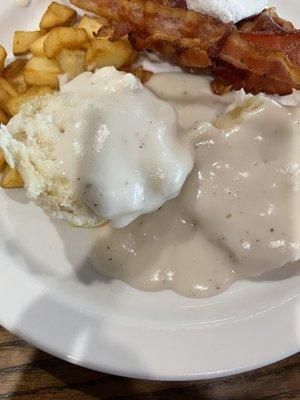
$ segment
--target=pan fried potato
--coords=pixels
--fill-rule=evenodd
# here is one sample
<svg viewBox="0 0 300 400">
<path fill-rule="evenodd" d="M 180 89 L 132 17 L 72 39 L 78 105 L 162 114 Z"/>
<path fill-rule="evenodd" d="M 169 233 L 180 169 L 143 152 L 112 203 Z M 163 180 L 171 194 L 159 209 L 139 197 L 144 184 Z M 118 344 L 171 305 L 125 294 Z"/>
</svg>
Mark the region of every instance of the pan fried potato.
<svg viewBox="0 0 300 400">
<path fill-rule="evenodd" d="M 4 170 L 6 166 L 6 163 L 3 151 L 1 149 L 0 151 L 0 172 L 1 174 Z"/>
<path fill-rule="evenodd" d="M 85 29 L 90 39 L 94 39 L 94 37 L 93 33 L 97 33 L 99 29 L 103 26 L 109 25 L 109 23 L 107 19 L 103 17 L 93 17 L 86 15 L 84 15 L 80 21 L 77 27 Z"/>
<path fill-rule="evenodd" d="M 0 70 L 1 72 L 4 67 L 5 63 L 5 62 L 7 55 L 7 53 L 4 47 L 0 45 Z"/>
<path fill-rule="evenodd" d="M 56 28 L 51 31 L 47 37 L 44 43 L 44 49 L 45 53 L 48 58 L 53 59 L 57 57 L 61 50 L 65 48 L 70 49 L 79 49 L 85 46 L 88 41 L 88 37 L 87 33 L 85 29 L 77 28 L 67 28 L 61 27 L 63 28 Z"/>
<path fill-rule="evenodd" d="M 1 109 L 3 109 L 6 113 L 7 109 L 7 103 L 10 98 L 11 98 L 5 89 L 0 85 L 0 105 Z"/>
<path fill-rule="evenodd" d="M 27 63 L 24 69 L 24 76 L 26 81 L 29 86 L 49 86 L 55 89 L 58 88 L 59 84 L 58 75 L 62 73 L 58 63 L 56 60 L 50 60 L 46 58 L 38 57 L 32 57 Z"/>
<path fill-rule="evenodd" d="M 11 84 L 10 84 L 2 77 L 0 77 L 0 105 L 1 109 L 5 111 L 5 113 L 10 114 L 8 110 L 8 109 L 7 105 L 10 100 L 15 98 L 19 95 L 18 94 Z"/>
<path fill-rule="evenodd" d="M 22 178 L 20 174 L 16 168 L 12 168 L 8 165 L 6 165 L 4 170 L 3 173 L 1 183 L 2 188 L 9 189 L 18 188 L 20 188 L 24 187 L 24 183 Z"/>
<path fill-rule="evenodd" d="M 29 49 L 32 54 L 33 55 L 39 57 L 45 57 L 44 44 L 44 43 L 50 32 L 46 33 L 48 34 L 45 34 L 30 44 Z"/>
<path fill-rule="evenodd" d="M 52 88 L 48 86 L 43 86 L 45 87 L 32 87 L 27 90 L 24 94 L 20 95 L 17 97 L 9 99 L 7 103 L 7 108 L 10 115 L 12 116 L 18 113 L 22 105 L 27 102 L 33 99 L 33 98 L 43 96 L 47 94 L 53 94 L 53 90 Z"/>
<path fill-rule="evenodd" d="M 2 76 L 14 87 L 18 94 L 22 94 L 23 93 L 27 90 L 28 86 L 25 80 L 24 73 L 24 68 L 28 60 L 24 59 L 16 59 L 5 68 L 2 73 Z"/>
<path fill-rule="evenodd" d="M 122 39 L 113 43 L 106 38 L 100 37 L 92 40 L 89 45 L 87 51 L 85 59 L 85 68 L 90 71 L 95 69 L 107 66 L 114 66 L 118 68 L 122 67 L 123 65 L 130 64 L 134 61 L 136 53 L 131 46 L 128 39 Z"/>
<path fill-rule="evenodd" d="M 2 72 L 2 75 L 5 79 L 10 80 L 14 79 L 14 78 L 22 72 L 28 60 L 26 59 L 24 59 L 18 58 L 6 66 Z"/>
<path fill-rule="evenodd" d="M 73 9 L 64 5 L 60 4 L 56 2 L 52 2 L 44 14 L 40 22 L 40 30 L 50 30 L 56 27 L 67 26 L 71 26 L 75 20 L 78 13 Z"/>
<path fill-rule="evenodd" d="M 1 109 L 0 110 L 0 123 L 6 125 L 8 123 L 9 119 L 5 112 Z"/>
<path fill-rule="evenodd" d="M 40 31 L 34 31 L 30 32 L 24 31 L 15 31 L 14 35 L 13 46 L 13 51 L 14 55 L 19 55 L 26 54 L 29 50 L 30 44 L 42 36 L 44 34 Z"/>
<path fill-rule="evenodd" d="M 85 59 L 85 55 L 86 51 L 84 50 L 76 50 L 62 49 L 57 58 L 59 64 L 61 69 L 64 74 L 68 74 L 70 79 L 72 79 L 85 71 L 84 65 Z"/>
<path fill-rule="evenodd" d="M 2 77 L 0 77 L 0 86 L 7 92 L 9 96 L 14 97 L 16 97 L 18 94 L 16 90 L 15 89 L 12 84 L 10 84 L 7 80 Z"/>
</svg>

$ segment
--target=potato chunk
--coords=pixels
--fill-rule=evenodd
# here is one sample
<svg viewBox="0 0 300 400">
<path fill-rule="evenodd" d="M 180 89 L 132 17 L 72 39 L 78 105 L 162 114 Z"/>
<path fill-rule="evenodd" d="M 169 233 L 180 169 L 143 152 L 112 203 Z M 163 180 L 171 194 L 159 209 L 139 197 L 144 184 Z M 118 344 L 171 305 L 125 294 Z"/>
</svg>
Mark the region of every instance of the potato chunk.
<svg viewBox="0 0 300 400">
<path fill-rule="evenodd" d="M 5 63 L 5 62 L 7 55 L 7 53 L 4 47 L 0 45 L 0 70 L 1 72 L 4 67 Z"/>
<path fill-rule="evenodd" d="M 2 77 L 0 77 L 0 86 L 7 92 L 9 96 L 14 97 L 16 97 L 18 94 L 16 90 L 15 89 L 12 84 L 10 84 L 7 80 Z"/>
<path fill-rule="evenodd" d="M 8 189 L 17 188 L 21 188 L 25 185 L 24 184 L 23 180 L 20 174 L 16 168 L 12 168 L 8 165 L 6 165 L 4 170 L 3 173 L 1 183 L 2 188 Z"/>
<path fill-rule="evenodd" d="M 38 57 L 32 57 L 27 63 L 24 69 L 24 76 L 26 81 L 28 85 L 33 86 L 49 86 L 55 89 L 58 88 L 59 83 L 58 76 L 61 72 L 58 62 L 55 60 L 50 60 L 46 58 Z"/>
<path fill-rule="evenodd" d="M 77 28 L 81 28 L 85 29 L 90 39 L 94 39 L 94 35 L 93 34 L 98 32 L 98 31 L 101 27 L 109 24 L 107 19 L 103 17 L 93 17 L 86 15 L 84 15 L 80 21 Z"/>
<path fill-rule="evenodd" d="M 78 49 L 84 47 L 88 41 L 88 37 L 87 33 L 85 29 L 77 28 L 56 28 L 50 32 L 46 39 L 44 43 L 44 49 L 45 53 L 48 58 L 53 59 L 57 57 L 61 50 L 65 48 L 70 49 Z"/>
<path fill-rule="evenodd" d="M 0 110 L 0 123 L 6 125 L 8 123 L 9 119 L 5 112 L 1 109 Z"/>
<path fill-rule="evenodd" d="M 0 172 L 1 174 L 4 170 L 6 166 L 6 162 L 4 156 L 4 154 L 2 150 L 0 150 Z"/>
<path fill-rule="evenodd" d="M 64 74 L 68 74 L 70 79 L 72 79 L 85 71 L 84 65 L 85 55 L 85 50 L 76 50 L 62 49 L 57 58 L 59 64 L 61 69 Z"/>
<path fill-rule="evenodd" d="M 40 57 L 45 57 L 44 44 L 45 41 L 49 34 L 48 32 L 47 34 L 45 34 L 36 40 L 31 43 L 29 47 L 30 52 L 35 56 Z"/>
<path fill-rule="evenodd" d="M 29 50 L 30 44 L 42 36 L 44 34 L 40 31 L 34 31 L 30 32 L 24 31 L 15 31 L 14 35 L 13 46 L 13 51 L 14 55 L 19 55 L 26 54 Z"/>
<path fill-rule="evenodd" d="M 56 27 L 65 26 L 71 26 L 75 20 L 78 13 L 73 9 L 64 5 L 60 4 L 56 2 L 52 2 L 47 9 L 42 18 L 40 22 L 40 30 L 50 30 Z"/>
<path fill-rule="evenodd" d="M 24 76 L 24 68 L 28 60 L 24 59 L 16 59 L 5 68 L 2 73 L 2 76 L 14 87 L 18 94 L 22 94 L 26 91 L 28 87 Z"/>
<path fill-rule="evenodd" d="M 7 112 L 7 103 L 11 97 L 9 95 L 4 88 L 0 85 L 0 105 L 1 109 Z"/>
<path fill-rule="evenodd" d="M 17 97 L 9 99 L 7 103 L 7 109 L 10 115 L 12 116 L 18 113 L 22 105 L 36 97 L 44 96 L 44 95 L 53 93 L 53 89 L 52 88 L 48 86 L 43 86 L 45 87 L 32 87 L 27 90 L 24 94 L 20 95 Z"/>
<path fill-rule="evenodd" d="M 87 51 L 85 61 L 85 68 L 88 70 L 92 70 L 106 66 L 114 66 L 118 69 L 124 65 L 133 63 L 136 54 L 132 47 L 127 39 L 122 39 L 115 42 L 111 42 L 106 38 L 100 37 L 92 40 L 89 45 Z"/>
</svg>

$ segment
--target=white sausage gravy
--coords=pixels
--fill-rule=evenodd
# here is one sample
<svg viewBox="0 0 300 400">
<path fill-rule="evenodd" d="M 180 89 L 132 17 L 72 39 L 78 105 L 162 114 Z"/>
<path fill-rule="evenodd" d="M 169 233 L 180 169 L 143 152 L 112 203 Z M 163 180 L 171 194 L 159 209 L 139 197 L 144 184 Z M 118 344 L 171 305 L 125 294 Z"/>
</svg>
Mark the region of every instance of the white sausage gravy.
<svg viewBox="0 0 300 400">
<path fill-rule="evenodd" d="M 241 91 L 221 97 L 211 94 L 208 79 L 194 75 L 169 73 L 154 75 L 147 85 L 157 96 L 172 103 L 177 111 L 182 135 L 187 138 L 194 150 L 194 167 L 187 179 L 178 197 L 165 203 L 159 210 L 139 217 L 125 228 L 117 229 L 107 226 L 101 229 L 91 256 L 92 263 L 97 270 L 109 277 L 120 279 L 137 288 L 145 290 L 171 289 L 189 297 L 205 297 L 215 295 L 223 291 L 235 280 L 259 275 L 264 272 L 284 265 L 299 258 L 300 234 L 300 217 L 298 212 L 300 181 L 300 115 L 298 107 L 285 107 L 273 100 L 263 96 L 245 96 Z"/>
</svg>

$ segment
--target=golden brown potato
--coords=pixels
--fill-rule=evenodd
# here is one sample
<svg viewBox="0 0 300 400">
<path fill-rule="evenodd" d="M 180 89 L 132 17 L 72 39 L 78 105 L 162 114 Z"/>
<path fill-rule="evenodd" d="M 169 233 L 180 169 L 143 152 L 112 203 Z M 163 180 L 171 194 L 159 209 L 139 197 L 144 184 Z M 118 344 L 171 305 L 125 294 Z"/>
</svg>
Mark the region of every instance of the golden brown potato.
<svg viewBox="0 0 300 400">
<path fill-rule="evenodd" d="M 15 89 L 12 84 L 10 84 L 7 80 L 2 77 L 0 77 L 0 86 L 7 92 L 9 96 L 14 97 L 16 97 L 18 94 L 16 90 Z"/>
<path fill-rule="evenodd" d="M 16 168 L 12 168 L 8 165 L 6 165 L 4 170 L 3 173 L 1 183 L 1 187 L 7 189 L 17 188 L 21 188 L 25 185 L 24 184 L 23 180 L 20 174 Z"/>
<path fill-rule="evenodd" d="M 1 109 L 0 110 L 0 123 L 6 125 L 8 123 L 9 119 L 5 112 Z"/>
<path fill-rule="evenodd" d="M 85 71 L 84 64 L 86 51 L 84 50 L 78 50 L 62 49 L 57 58 L 59 64 L 61 69 L 64 74 L 68 74 L 71 79 L 72 79 L 78 75 Z"/>
<path fill-rule="evenodd" d="M 76 19 L 77 13 L 75 10 L 63 5 L 56 2 L 52 2 L 49 6 L 42 18 L 40 22 L 40 30 L 49 30 L 61 26 L 71 26 Z"/>
<path fill-rule="evenodd" d="M 85 61 L 85 68 L 88 70 L 92 70 L 106 66 L 114 66 L 118 68 L 122 67 L 123 65 L 130 64 L 134 61 L 136 54 L 132 47 L 127 39 L 122 39 L 115 42 L 111 42 L 106 38 L 99 37 L 92 40 L 89 45 L 87 51 Z"/>
<path fill-rule="evenodd" d="M 51 31 L 46 39 L 44 43 L 44 49 L 45 53 L 48 58 L 53 59 L 57 57 L 60 52 L 63 48 L 72 49 L 78 49 L 84 47 L 88 41 L 88 37 L 87 33 L 85 29 L 77 28 L 67 28 L 61 27 L 63 28 L 56 28 Z"/>
<path fill-rule="evenodd" d="M 4 159 L 4 154 L 2 150 L 0 150 L 0 172 L 1 174 L 4 170 L 6 165 L 5 157 Z"/>
<path fill-rule="evenodd" d="M 7 53 L 4 47 L 0 45 L 0 70 L 1 72 L 4 67 L 5 63 L 5 62 L 7 55 Z"/>
<path fill-rule="evenodd" d="M 0 105 L 1 109 L 3 109 L 6 113 L 7 111 L 7 103 L 11 97 L 4 88 L 0 85 Z"/>
<path fill-rule="evenodd" d="M 20 58 L 16 59 L 12 62 L 6 66 L 2 72 L 2 75 L 5 79 L 10 80 L 14 79 L 20 72 L 22 72 L 28 60 L 27 59 L 23 59 Z"/>
<path fill-rule="evenodd" d="M 14 55 L 19 55 L 26 54 L 29 50 L 30 44 L 42 36 L 44 34 L 40 31 L 34 31 L 30 32 L 24 31 L 15 31 L 14 35 L 13 46 L 13 51 Z"/>
<path fill-rule="evenodd" d="M 28 89 L 25 93 L 14 98 L 10 98 L 7 102 L 6 106 L 9 114 L 12 116 L 18 113 L 22 105 L 27 102 L 33 99 L 33 98 L 43 96 L 47 94 L 53 94 L 53 90 L 52 88 L 48 86 L 43 86 L 45 87 L 32 87 Z"/>
<path fill-rule="evenodd" d="M 61 70 L 57 61 L 55 60 L 50 60 L 46 58 L 38 57 L 32 57 L 27 63 L 24 69 L 24 76 L 26 81 L 28 85 L 33 86 L 49 86 L 55 89 L 58 88 L 59 83 L 58 79 L 58 75 L 61 74 Z"/>
<path fill-rule="evenodd" d="M 48 34 L 45 34 L 30 44 L 29 49 L 31 53 L 35 56 L 40 57 L 45 57 L 44 44 L 44 43 L 50 32 L 46 33 Z"/>
<path fill-rule="evenodd" d="M 81 28 L 85 29 L 90 39 L 93 39 L 94 37 L 93 33 L 97 33 L 99 29 L 103 26 L 108 25 L 109 23 L 107 19 L 103 17 L 93 17 L 86 15 L 84 15 L 80 21 L 77 28 Z"/>
<path fill-rule="evenodd" d="M 52 88 L 48 86 L 43 86 L 45 87 L 32 87 L 27 90 L 24 94 L 17 96 L 19 97 L 9 99 L 7 103 L 7 107 L 11 115 L 14 115 L 19 112 L 20 109 L 23 104 L 33 99 L 33 98 L 43 96 L 47 94 L 53 94 L 53 90 Z"/>
<path fill-rule="evenodd" d="M 2 73 L 2 76 L 14 87 L 18 94 L 22 94 L 23 93 L 27 90 L 28 86 L 25 80 L 24 73 L 24 68 L 28 60 L 24 59 L 16 59 L 6 67 L 4 69 Z"/>
</svg>

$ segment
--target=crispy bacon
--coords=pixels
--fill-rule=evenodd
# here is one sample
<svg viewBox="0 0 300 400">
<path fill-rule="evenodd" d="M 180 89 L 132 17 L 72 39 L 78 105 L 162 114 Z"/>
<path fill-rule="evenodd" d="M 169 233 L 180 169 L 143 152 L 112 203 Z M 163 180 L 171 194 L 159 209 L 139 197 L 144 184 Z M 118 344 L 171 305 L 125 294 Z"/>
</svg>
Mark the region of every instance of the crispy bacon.
<svg viewBox="0 0 300 400">
<path fill-rule="evenodd" d="M 216 78 L 213 85 L 214 91 L 220 91 L 222 87 L 229 85 L 235 89 L 243 88 L 248 92 L 254 93 L 265 92 L 271 94 L 287 95 L 292 92 L 293 88 L 300 89 L 300 64 L 299 60 L 300 50 L 300 38 L 299 31 L 295 31 L 293 24 L 280 18 L 276 13 L 274 7 L 264 11 L 256 17 L 249 19 L 243 21 L 237 25 L 238 31 L 228 37 L 227 41 L 219 54 L 219 58 L 228 62 L 223 62 L 217 61 L 213 73 Z"/>
<path fill-rule="evenodd" d="M 228 86 L 235 88 L 243 87 L 254 94 L 260 91 L 283 94 L 291 92 L 292 88 L 300 89 L 300 31 L 294 29 L 291 23 L 280 18 L 273 9 L 264 10 L 260 15 L 241 22 L 235 26 L 231 24 L 225 24 L 210 16 L 195 12 L 186 9 L 184 0 L 70 0 L 75 5 L 113 20 L 111 40 L 115 40 L 128 33 L 133 46 L 139 51 L 150 49 L 167 56 L 184 67 L 201 68 L 209 67 L 216 79 L 214 87 L 218 81 L 224 88 Z"/>
<path fill-rule="evenodd" d="M 154 3 L 171 7 L 176 8 L 180 8 L 187 9 L 186 3 L 185 0 L 152 0 Z"/>
<path fill-rule="evenodd" d="M 143 50 L 147 48 L 157 41 L 165 41 L 170 43 L 178 48 L 198 47 L 202 50 L 209 50 L 209 48 L 223 38 L 229 31 L 231 24 L 224 24 L 220 21 L 212 17 L 180 8 L 174 8 L 166 5 L 158 4 L 154 1 L 134 0 L 71 0 L 72 4 L 77 6 L 104 16 L 117 22 L 120 22 L 127 25 L 127 33 L 131 33 L 135 37 L 146 47 L 137 50 Z"/>
<path fill-rule="evenodd" d="M 246 33 L 237 31 L 231 33 L 218 56 L 220 60 L 225 61 L 237 68 L 249 71 L 261 76 L 285 82 L 297 88 L 300 86 L 300 39 L 299 32 L 284 33 L 280 34 L 260 33 Z"/>
<path fill-rule="evenodd" d="M 250 18 L 245 19 L 237 24 L 237 30 L 244 32 L 266 32 L 273 33 L 278 32 L 291 31 L 295 29 L 292 23 L 281 18 L 277 14 L 275 8 L 270 8 L 263 11 L 258 15 Z"/>
<path fill-rule="evenodd" d="M 214 93 L 219 95 L 227 93 L 231 89 L 239 90 L 240 89 L 244 89 L 248 93 L 257 94 L 261 92 L 265 92 L 269 94 L 273 94 L 286 95 L 292 93 L 293 87 L 289 84 L 283 81 L 278 80 L 274 80 L 270 78 L 261 76 L 246 70 L 243 70 L 235 68 L 231 65 L 226 63 L 221 63 L 213 68 L 212 73 L 215 79 L 212 82 L 211 86 Z"/>
</svg>

